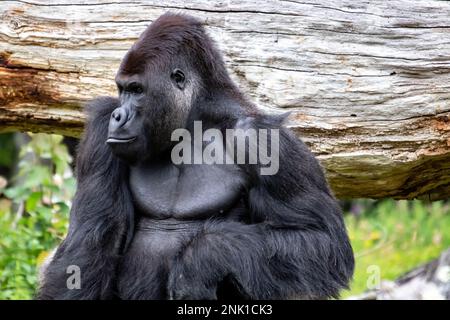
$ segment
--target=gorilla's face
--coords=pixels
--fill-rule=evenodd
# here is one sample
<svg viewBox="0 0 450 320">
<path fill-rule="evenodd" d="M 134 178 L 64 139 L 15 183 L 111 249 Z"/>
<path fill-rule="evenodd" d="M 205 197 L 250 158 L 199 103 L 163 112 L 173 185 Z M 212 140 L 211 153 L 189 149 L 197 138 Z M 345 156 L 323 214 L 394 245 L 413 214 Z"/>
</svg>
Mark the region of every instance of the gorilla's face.
<svg viewBox="0 0 450 320">
<path fill-rule="evenodd" d="M 115 155 L 130 163 L 138 162 L 153 157 L 166 150 L 172 145 L 170 138 L 173 130 L 185 127 L 187 118 L 193 102 L 195 77 L 193 72 L 190 72 L 188 67 L 175 63 L 169 63 L 164 66 L 147 66 L 142 73 L 129 75 L 119 70 L 116 79 L 121 106 L 113 111 L 110 118 L 107 142 Z"/>
</svg>

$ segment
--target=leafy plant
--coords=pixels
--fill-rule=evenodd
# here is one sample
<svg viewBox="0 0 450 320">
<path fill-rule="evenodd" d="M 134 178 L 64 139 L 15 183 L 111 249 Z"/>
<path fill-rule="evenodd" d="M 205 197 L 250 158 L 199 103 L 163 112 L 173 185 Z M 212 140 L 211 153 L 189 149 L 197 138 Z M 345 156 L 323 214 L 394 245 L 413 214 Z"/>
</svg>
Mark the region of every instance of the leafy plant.
<svg viewBox="0 0 450 320">
<path fill-rule="evenodd" d="M 21 148 L 18 174 L 9 184 L 10 186 L 0 190 L 6 198 L 0 202 L 0 299 L 27 299 L 32 298 L 37 284 L 37 266 L 54 247 L 60 242 L 67 230 L 69 209 L 75 188 L 75 183 L 70 166 L 71 158 L 59 135 L 30 134 L 31 141 Z"/>
</svg>

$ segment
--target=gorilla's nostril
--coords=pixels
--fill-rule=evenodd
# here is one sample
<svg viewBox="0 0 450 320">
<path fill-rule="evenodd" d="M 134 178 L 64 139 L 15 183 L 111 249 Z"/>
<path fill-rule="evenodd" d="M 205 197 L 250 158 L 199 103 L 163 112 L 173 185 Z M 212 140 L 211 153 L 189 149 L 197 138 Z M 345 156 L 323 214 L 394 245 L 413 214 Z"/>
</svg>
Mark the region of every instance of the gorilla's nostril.
<svg viewBox="0 0 450 320">
<path fill-rule="evenodd" d="M 121 117 L 120 112 L 117 111 L 119 110 L 115 110 L 112 114 L 112 116 L 116 121 L 120 121 Z"/>
<path fill-rule="evenodd" d="M 128 121 L 129 115 L 129 111 L 123 107 L 119 107 L 112 112 L 110 120 L 111 129 L 117 130 L 118 129 L 125 125 Z"/>
</svg>

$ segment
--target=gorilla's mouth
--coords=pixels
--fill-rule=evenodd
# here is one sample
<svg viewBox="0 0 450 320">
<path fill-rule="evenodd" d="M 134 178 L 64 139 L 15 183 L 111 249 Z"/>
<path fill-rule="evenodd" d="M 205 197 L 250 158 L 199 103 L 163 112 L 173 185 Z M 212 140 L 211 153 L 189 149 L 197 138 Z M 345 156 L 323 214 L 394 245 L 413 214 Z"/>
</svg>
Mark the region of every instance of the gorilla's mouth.
<svg viewBox="0 0 450 320">
<path fill-rule="evenodd" d="M 108 137 L 108 140 L 107 138 L 106 143 L 110 144 L 121 143 L 129 143 L 135 140 L 136 138 L 136 136 L 132 137 L 126 138 L 124 138 Z"/>
</svg>

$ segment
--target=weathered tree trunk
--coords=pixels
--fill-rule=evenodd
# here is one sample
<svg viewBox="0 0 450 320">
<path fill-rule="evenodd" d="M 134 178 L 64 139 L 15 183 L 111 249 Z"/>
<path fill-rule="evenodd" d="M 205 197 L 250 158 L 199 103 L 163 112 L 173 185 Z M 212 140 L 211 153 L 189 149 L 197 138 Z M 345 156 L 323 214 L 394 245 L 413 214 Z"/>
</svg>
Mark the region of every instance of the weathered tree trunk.
<svg viewBox="0 0 450 320">
<path fill-rule="evenodd" d="M 334 190 L 339 197 L 382 197 L 411 198 L 421 196 L 434 199 L 448 197 L 450 184 L 450 3 L 439 1 L 331 1 L 196 1 L 125 1 L 111 0 L 91 1 L 69 0 L 45 1 L 0 1 L 0 131 L 17 130 L 53 132 L 78 137 L 83 127 L 82 104 L 95 96 L 115 94 L 114 75 L 120 61 L 126 51 L 150 22 L 168 10 L 192 14 L 205 21 L 209 32 L 223 50 L 230 71 L 243 90 L 262 108 L 272 112 L 292 110 L 290 125 L 310 146 L 322 161 Z"/>
</svg>

